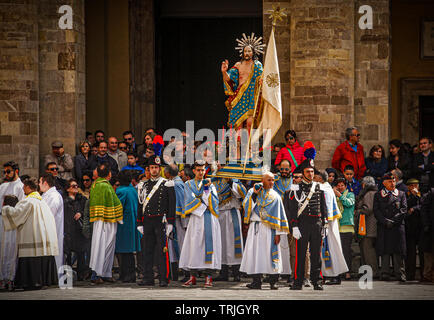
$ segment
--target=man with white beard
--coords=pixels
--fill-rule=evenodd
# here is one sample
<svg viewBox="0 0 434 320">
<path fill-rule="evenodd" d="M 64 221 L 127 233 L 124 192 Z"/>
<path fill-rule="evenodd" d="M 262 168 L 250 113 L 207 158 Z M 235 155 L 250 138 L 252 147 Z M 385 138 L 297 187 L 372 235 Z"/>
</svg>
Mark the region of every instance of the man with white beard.
<svg viewBox="0 0 434 320">
<path fill-rule="evenodd" d="M 40 177 L 39 182 L 39 188 L 42 193 L 42 198 L 47 204 L 50 208 L 55 220 L 56 224 L 56 230 L 57 234 L 58 242 L 59 255 L 55 256 L 57 271 L 63 264 L 63 250 L 64 228 L 64 206 L 63 199 L 61 195 L 57 190 L 55 186 L 55 182 L 54 177 L 50 174 L 46 173 Z"/>
<path fill-rule="evenodd" d="M 279 245 L 281 235 L 286 236 L 289 232 L 288 222 L 286 218 L 285 211 L 281 197 L 277 192 L 273 190 L 274 180 L 274 176 L 271 172 L 263 173 L 262 180 L 262 184 L 257 184 L 249 190 L 243 202 L 243 206 L 245 213 L 244 218 L 244 222 L 249 225 L 249 229 L 246 241 L 243 257 L 239 270 L 253 276 L 253 282 L 246 286 L 251 289 L 261 289 L 261 279 L 263 273 L 269 275 L 270 281 L 270 288 L 273 290 L 277 289 L 276 282 L 277 284 L 278 276 L 282 271 L 281 251 Z"/>
<path fill-rule="evenodd" d="M 17 255 L 16 236 L 16 230 L 5 231 L 3 225 L 2 219 L 0 219 L 0 288 L 6 286 L 11 290 L 13 286 L 13 280 L 15 276 Z M 13 161 L 9 161 L 3 165 L 4 181 L 0 186 L 0 214 L 5 195 L 13 195 L 17 197 L 20 202 L 24 197 L 23 184 L 19 177 L 19 165 Z"/>
</svg>

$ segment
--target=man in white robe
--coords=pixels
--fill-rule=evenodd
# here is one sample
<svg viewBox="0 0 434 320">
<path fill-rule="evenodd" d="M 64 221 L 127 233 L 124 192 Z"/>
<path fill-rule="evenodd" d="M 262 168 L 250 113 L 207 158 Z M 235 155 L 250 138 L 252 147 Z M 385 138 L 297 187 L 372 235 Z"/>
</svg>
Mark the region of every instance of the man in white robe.
<svg viewBox="0 0 434 320">
<path fill-rule="evenodd" d="M 63 261 L 64 260 L 63 253 L 64 226 L 64 204 L 63 199 L 61 195 L 57 190 L 55 186 L 55 181 L 52 175 L 48 174 L 45 174 L 40 177 L 39 182 L 39 188 L 42 193 L 42 198 L 47 204 L 50 208 L 55 220 L 56 224 L 56 229 L 58 240 L 58 244 L 59 254 L 55 258 L 57 267 L 57 271 L 64 264 Z"/>
<path fill-rule="evenodd" d="M 117 224 L 123 224 L 123 208 L 121 203 L 110 183 L 111 175 L 110 167 L 108 163 L 103 163 L 97 166 L 96 172 L 98 177 L 92 186 L 89 201 L 89 220 L 93 225 L 90 261 L 89 266 L 93 272 L 91 280 L 93 284 L 101 284 L 105 282 L 115 282 L 112 276 L 112 269 L 114 260 L 117 228 Z"/>
<path fill-rule="evenodd" d="M 15 276 L 17 257 L 16 230 L 5 231 L 3 225 L 2 219 L 0 219 L 0 282 L 4 282 L 4 285 L 11 286 Z M 3 165 L 4 181 L 0 186 L 0 215 L 1 213 L 1 207 L 3 204 L 4 197 L 7 195 L 13 195 L 17 197 L 20 202 L 24 197 L 23 184 L 19 177 L 19 165 L 13 161 L 9 161 Z"/>
<path fill-rule="evenodd" d="M 270 281 L 270 288 L 273 290 L 277 289 L 278 276 L 282 271 L 282 267 L 281 252 L 279 244 L 281 236 L 286 237 L 289 232 L 289 228 L 282 200 L 279 194 L 273 190 L 274 176 L 271 172 L 263 174 L 262 183 L 262 187 L 258 184 L 249 190 L 243 202 L 243 206 L 245 213 L 244 218 L 244 222 L 249 224 L 249 228 L 242 261 L 239 270 L 253 276 L 253 282 L 246 286 L 251 289 L 261 289 L 261 278 L 263 273 L 269 275 Z"/>
<path fill-rule="evenodd" d="M 286 159 L 285 159 L 280 162 L 279 174 L 275 176 L 275 179 L 273 189 L 280 195 L 283 200 L 285 193 L 290 191 L 292 183 L 291 170 L 291 166 L 290 162 Z M 290 256 L 290 249 L 289 240 L 293 236 L 289 234 L 288 237 L 281 237 L 281 240 L 279 244 L 281 252 L 282 258 L 282 267 L 283 267 L 281 275 L 288 275 L 288 282 L 290 282 L 291 269 Z"/>
<path fill-rule="evenodd" d="M 50 209 L 42 199 L 38 192 L 36 192 L 38 183 L 36 179 L 29 178 L 25 180 L 23 188 L 26 198 L 18 202 L 15 207 L 5 206 L 2 209 L 2 218 L 5 231 L 17 229 L 18 264 L 16 272 L 15 285 L 20 288 L 29 289 L 36 289 L 46 286 L 54 285 L 58 283 L 58 278 L 54 256 L 59 254 L 55 221 Z"/>
<path fill-rule="evenodd" d="M 325 201 L 326 199 L 328 225 L 326 237 L 323 241 L 321 253 L 321 270 L 324 277 L 333 278 L 324 284 L 340 284 L 340 279 L 339 275 L 349 271 L 343 254 L 339 230 L 339 219 L 342 217 L 338 207 L 335 194 L 331 185 L 327 182 L 328 176 L 326 170 L 315 173 L 314 181 L 321 183 L 320 189 L 324 191 Z M 328 250 L 323 250 L 326 242 L 328 246 Z"/>
<path fill-rule="evenodd" d="M 214 178 L 213 183 L 217 189 L 219 200 L 219 220 L 221 232 L 222 246 L 222 268 L 218 277 L 213 280 L 218 281 L 228 281 L 229 275 L 229 265 L 232 269 L 232 274 L 235 282 L 239 282 L 241 280 L 239 270 L 242 258 L 243 247 L 241 215 L 240 214 L 241 203 L 247 193 L 247 191 L 243 184 L 237 179 L 232 179 Z"/>
<path fill-rule="evenodd" d="M 211 179 L 203 180 L 205 173 L 205 163 L 197 161 L 192 168 L 196 178 L 185 183 L 185 194 L 184 218 L 189 214 L 190 217 L 181 252 L 179 263 L 179 267 L 183 269 L 191 272 L 190 279 L 182 286 L 189 287 L 196 284 L 196 278 L 199 269 L 206 277 L 205 288 L 212 287 L 212 280 L 211 275 L 214 270 L 221 270 L 221 232 L 218 217 L 218 196 L 214 185 L 211 184 Z"/>
</svg>

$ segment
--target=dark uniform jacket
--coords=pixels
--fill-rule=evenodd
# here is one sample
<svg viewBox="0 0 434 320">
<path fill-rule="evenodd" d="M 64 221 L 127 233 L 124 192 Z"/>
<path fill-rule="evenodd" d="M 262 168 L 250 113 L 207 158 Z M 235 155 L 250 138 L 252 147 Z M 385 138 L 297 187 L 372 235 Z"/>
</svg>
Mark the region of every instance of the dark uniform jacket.
<svg viewBox="0 0 434 320">
<path fill-rule="evenodd" d="M 312 183 L 305 183 L 303 180 L 298 186 L 299 191 L 291 190 L 289 192 L 285 192 L 284 199 L 284 205 L 287 218 L 291 226 L 291 228 L 298 227 L 299 218 L 297 215 L 299 204 L 295 197 L 294 193 L 296 192 L 298 198 L 300 199 L 303 192 L 308 196 L 312 187 Z M 324 191 L 320 189 L 320 184 L 317 184 L 315 191 L 312 196 L 308 204 L 301 214 L 300 216 L 312 216 L 321 218 L 323 225 L 327 219 L 327 209 L 325 200 Z M 303 200 L 300 204 L 300 207 L 304 202 Z"/>
<path fill-rule="evenodd" d="M 404 220 L 407 213 L 407 203 L 405 193 L 396 189 L 390 194 L 384 189 L 375 194 L 374 199 L 374 204 L 373 208 L 375 217 L 377 220 L 377 236 L 376 245 L 377 255 L 396 254 L 406 255 L 405 225 Z M 391 223 L 389 228 L 387 224 L 388 219 Z"/>
<path fill-rule="evenodd" d="M 417 153 L 419 154 L 414 155 L 413 161 L 412 174 L 413 174 L 412 178 L 418 179 L 420 183 L 421 181 L 421 176 L 427 172 L 431 172 L 429 174 L 429 186 L 427 186 L 427 189 L 434 187 L 434 152 L 430 152 L 428 156 L 428 165 L 424 165 L 424 161 L 424 157 L 422 153 Z M 423 165 L 425 166 L 422 168 L 424 169 L 418 167 L 422 165 Z"/>
<path fill-rule="evenodd" d="M 163 216 L 166 215 L 166 218 L 169 224 L 174 224 L 175 219 L 176 205 L 176 199 L 174 185 L 173 181 L 169 181 L 161 177 L 153 182 L 151 178 L 148 181 L 144 182 L 143 187 L 146 191 L 146 195 L 149 195 L 154 186 L 158 183 L 159 179 L 163 179 L 164 180 L 156 191 L 150 199 L 143 213 L 143 205 L 139 200 L 138 212 L 137 217 L 139 225 L 143 225 L 149 219 L 158 219 L 162 220 Z M 140 197 L 140 189 L 139 191 L 139 199 Z"/>
<path fill-rule="evenodd" d="M 415 195 L 414 196 L 409 190 L 406 194 L 407 200 L 407 211 L 408 213 L 405 219 L 405 225 L 407 237 L 410 237 L 416 239 L 416 243 L 418 243 L 421 235 L 422 230 L 421 215 L 420 213 L 421 209 L 421 196 Z M 409 211 L 412 207 L 414 212 L 410 214 Z"/>
<path fill-rule="evenodd" d="M 403 180 L 405 181 L 410 178 L 412 169 L 411 166 L 411 158 L 406 154 L 404 153 L 399 155 L 398 161 L 396 165 L 395 164 L 394 157 L 389 155 L 387 159 L 388 163 L 388 171 L 391 171 L 396 168 L 400 169 L 403 175 Z"/>
<path fill-rule="evenodd" d="M 83 196 L 81 194 L 77 194 L 75 199 L 73 199 L 68 196 L 64 197 L 64 246 L 65 252 L 73 251 L 78 252 L 84 251 L 86 248 L 86 242 L 88 241 L 84 236 L 82 232 L 84 214 L 85 206 L 87 199 Z M 74 218 L 76 213 L 81 213 L 81 218 L 77 222 Z"/>
<path fill-rule="evenodd" d="M 422 233 L 422 237 L 420 246 L 423 252 L 426 252 L 434 254 L 434 188 L 431 188 L 429 192 L 423 196 L 422 200 L 421 211 Z"/>
</svg>

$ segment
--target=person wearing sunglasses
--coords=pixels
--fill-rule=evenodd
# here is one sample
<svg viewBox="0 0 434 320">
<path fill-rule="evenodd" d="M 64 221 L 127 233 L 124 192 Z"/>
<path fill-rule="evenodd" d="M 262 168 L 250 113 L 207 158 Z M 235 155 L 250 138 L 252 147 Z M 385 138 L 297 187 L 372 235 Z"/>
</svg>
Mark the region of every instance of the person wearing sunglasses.
<svg viewBox="0 0 434 320">
<path fill-rule="evenodd" d="M 286 146 L 281 149 L 277 155 L 276 159 L 274 164 L 277 166 L 285 159 L 289 161 L 291 166 L 291 172 L 293 172 L 305 159 L 303 147 L 298 143 L 296 133 L 294 130 L 289 130 L 285 132 Z"/>
<path fill-rule="evenodd" d="M 135 141 L 135 137 L 132 131 L 128 130 L 128 131 L 123 132 L 123 136 L 124 142 L 128 144 L 132 152 L 138 153 L 138 146 L 139 146 Z"/>
<path fill-rule="evenodd" d="M 55 185 L 57 191 L 63 196 L 65 192 L 67 185 L 67 180 L 63 179 L 58 175 L 59 169 L 56 163 L 54 162 L 48 162 L 46 166 L 46 173 L 52 175 L 54 179 L 54 187 Z"/>
<path fill-rule="evenodd" d="M 364 175 L 366 168 L 364 154 L 364 150 L 363 146 L 359 143 L 361 135 L 356 127 L 351 127 L 346 129 L 345 133 L 346 141 L 342 142 L 336 149 L 333 156 L 332 161 L 332 167 L 339 171 L 343 173 L 346 166 L 351 165 L 354 169 L 354 178 L 359 181 Z"/>
<path fill-rule="evenodd" d="M 74 162 L 72 156 L 69 154 L 65 153 L 64 147 L 62 141 L 54 141 L 51 145 L 52 149 L 52 153 L 45 156 L 44 159 L 44 164 L 46 165 L 50 162 L 55 162 L 58 167 L 58 174 L 60 178 L 67 180 L 71 179 L 73 174 L 74 166 Z"/>
<path fill-rule="evenodd" d="M 72 267 L 72 251 L 77 255 L 77 280 L 81 281 L 90 276 L 89 268 L 86 264 L 85 259 L 85 251 L 88 246 L 90 241 L 83 235 L 82 231 L 84 210 L 87 199 L 79 193 L 79 186 L 77 180 L 71 178 L 67 183 L 67 195 L 64 199 L 64 252 L 66 256 L 65 264 Z"/>
<path fill-rule="evenodd" d="M 3 227 L 3 222 L 0 216 L 0 237 L 4 250 L 0 250 L 1 255 L 0 258 L 0 288 L 6 287 L 9 289 L 13 289 L 13 280 L 15 276 L 16 266 L 16 258 L 17 254 L 16 247 L 16 230 L 5 231 Z M 19 164 L 13 161 L 8 161 L 3 166 L 3 182 L 0 186 L 0 215 L 1 212 L 5 196 L 9 195 L 13 195 L 17 197 L 20 202 L 24 197 L 23 184 L 19 177 Z"/>
<path fill-rule="evenodd" d="M 92 175 L 89 173 L 85 173 L 87 174 L 83 174 L 82 180 L 81 182 L 81 186 L 78 190 L 79 193 L 88 199 L 89 199 L 90 191 L 92 184 Z"/>
</svg>

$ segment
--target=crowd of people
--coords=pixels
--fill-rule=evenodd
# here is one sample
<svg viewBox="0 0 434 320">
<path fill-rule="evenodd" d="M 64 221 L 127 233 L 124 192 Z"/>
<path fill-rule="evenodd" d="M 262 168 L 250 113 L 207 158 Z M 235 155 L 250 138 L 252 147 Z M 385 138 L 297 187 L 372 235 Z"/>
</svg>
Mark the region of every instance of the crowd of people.
<svg viewBox="0 0 434 320">
<path fill-rule="evenodd" d="M 292 290 L 301 290 L 304 286 L 323 291 L 323 285 L 333 285 L 356 278 L 358 271 L 353 269 L 353 243 L 360 245 L 361 264 L 372 267 L 374 279 L 434 283 L 434 158 L 431 139 L 423 136 L 415 146 L 396 140 L 389 141 L 389 156 L 381 145 L 372 146 L 366 158 L 357 128 L 353 127 L 345 131 L 346 140 L 334 152 L 330 167 L 319 171 L 314 162 L 316 151 L 311 142 L 299 143 L 295 130 L 285 132 L 285 143 L 274 144 L 272 166 L 257 181 L 215 177 L 215 173 L 224 166 L 207 157 L 192 164 L 168 164 L 161 155 L 163 141 L 154 128 L 146 130 L 142 145 L 136 142 L 132 131 L 124 131 L 122 140 L 106 136 L 102 130 L 86 134 L 86 139 L 78 145 L 77 155 L 73 157 L 65 152 L 62 141 L 52 142 L 52 152 L 44 157 L 44 168 L 39 179 L 21 175 L 17 162 L 9 161 L 3 165 L 4 180 L 0 185 L 0 281 L 2 290 L 35 289 L 57 284 L 68 266 L 74 267 L 74 279 L 95 284 L 122 282 L 141 285 L 167 287 L 171 281 L 181 281 L 184 287 L 194 287 L 199 277 L 205 279 L 204 287 L 213 287 L 213 281 L 241 281 L 242 276 L 254 279 L 246 287 L 261 290 L 263 282 L 269 283 L 271 289 L 277 289 L 279 279 L 285 279 Z M 185 141 L 175 147 L 186 151 Z"/>
</svg>

